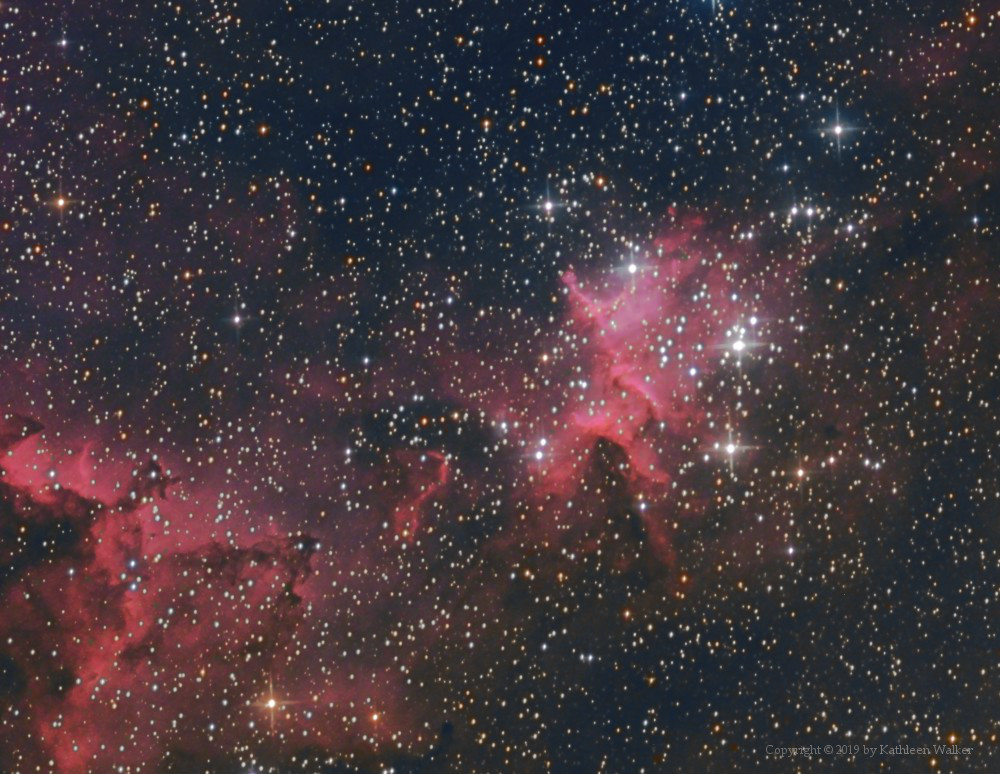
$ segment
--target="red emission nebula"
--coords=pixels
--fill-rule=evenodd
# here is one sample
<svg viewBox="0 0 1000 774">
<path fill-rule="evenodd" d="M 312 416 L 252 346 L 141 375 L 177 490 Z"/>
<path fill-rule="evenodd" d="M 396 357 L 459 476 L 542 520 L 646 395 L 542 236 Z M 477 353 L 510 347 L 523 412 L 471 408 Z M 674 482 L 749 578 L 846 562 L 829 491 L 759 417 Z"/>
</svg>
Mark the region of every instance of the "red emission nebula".
<svg viewBox="0 0 1000 774">
<path fill-rule="evenodd" d="M 307 743 L 363 756 L 399 739 L 440 744 L 438 729 L 429 728 L 411 676 L 462 644 L 461 632 L 478 619 L 499 630 L 517 618 L 509 599 L 524 580 L 541 576 L 558 585 L 593 562 L 608 560 L 614 574 L 640 574 L 652 583 L 634 602 L 683 593 L 701 559 L 683 562 L 678 542 L 698 537 L 707 501 L 689 469 L 692 456 L 726 461 L 738 443 L 731 425 L 745 403 L 718 406 L 711 394 L 759 350 L 770 351 L 777 303 L 764 308 L 725 241 L 711 237 L 700 218 L 669 215 L 671 230 L 623 265 L 591 275 L 570 270 L 563 275 L 563 319 L 550 327 L 537 370 L 496 374 L 509 387 L 502 408 L 453 404 L 448 413 L 480 416 L 477 442 L 505 449 L 500 470 L 475 459 L 458 436 L 419 449 L 399 448 L 365 470 L 365 526 L 314 530 L 291 537 L 276 525 L 254 530 L 251 515 L 216 529 L 211 522 L 211 496 L 200 474 L 183 480 L 163 458 L 129 466 L 109 455 L 97 470 L 94 438 L 51 436 L 31 418 L 8 414 L 3 435 L 3 605 L 4 669 L 30 699 L 31 710 L 15 717 L 4 733 L 23 740 L 22 752 L 39 766 L 52 759 L 61 771 L 86 771 L 113 761 L 137 766 L 152 753 L 183 755 L 187 739 L 206 739 L 222 748 L 236 746 L 244 728 L 262 724 L 282 729 L 308 715 Z M 408 659 L 369 656 L 337 633 L 360 627 L 366 639 L 410 623 L 418 646 Z M 401 564 L 402 554 L 449 555 L 459 540 L 476 549 L 463 568 L 445 570 L 462 578 L 460 590 L 431 557 L 416 571 Z M 142 735 L 142 724 L 120 724 L 117 714 L 93 711 L 106 703 L 138 719 L 171 716 L 171 734 Z M 317 676 L 302 665 L 334 644 L 334 666 Z M 717 552 L 730 549 L 731 524 L 711 539 Z M 224 725 L 212 721 L 220 711 L 232 719 Z M 419 418 L 424 427 L 450 418 Z M 443 367 L 442 393 L 452 388 Z M 463 599 L 445 610 L 440 599 Z"/>
<path fill-rule="evenodd" d="M 375 774 L 998 769 L 1000 616 L 1000 358 L 997 220 L 998 9 L 910 3 L 714 2 L 617 3 L 602 10 L 577 3 L 5 0 L 0 11 L 0 774 Z"/>
</svg>

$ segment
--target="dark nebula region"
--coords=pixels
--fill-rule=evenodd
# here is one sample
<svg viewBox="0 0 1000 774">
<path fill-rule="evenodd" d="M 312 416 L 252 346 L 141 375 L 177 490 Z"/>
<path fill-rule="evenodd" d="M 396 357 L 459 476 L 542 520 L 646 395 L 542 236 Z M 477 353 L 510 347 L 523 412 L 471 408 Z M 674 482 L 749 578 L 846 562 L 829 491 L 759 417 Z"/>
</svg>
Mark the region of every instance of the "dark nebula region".
<svg viewBox="0 0 1000 774">
<path fill-rule="evenodd" d="M 1000 769 L 1000 475 L 1000 310 L 996 182 L 1000 5 L 899 2 L 420 2 L 315 0 L 3 0 L 0 20 L 0 772 L 317 772 L 994 771 Z"/>
</svg>

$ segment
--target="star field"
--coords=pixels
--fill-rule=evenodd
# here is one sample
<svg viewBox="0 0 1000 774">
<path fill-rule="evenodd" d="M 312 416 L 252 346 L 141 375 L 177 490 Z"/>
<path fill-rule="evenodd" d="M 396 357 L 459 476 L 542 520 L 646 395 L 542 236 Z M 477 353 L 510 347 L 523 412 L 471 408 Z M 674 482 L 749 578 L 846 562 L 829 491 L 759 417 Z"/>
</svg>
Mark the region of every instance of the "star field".
<svg viewBox="0 0 1000 774">
<path fill-rule="evenodd" d="M 0 24 L 0 772 L 252 772 L 992 770 L 1000 732 L 1000 469 L 1000 339 L 991 320 L 997 303 L 997 7 L 908 3 L 700 2 L 626 3 L 160 0 L 3 1 Z"/>
</svg>

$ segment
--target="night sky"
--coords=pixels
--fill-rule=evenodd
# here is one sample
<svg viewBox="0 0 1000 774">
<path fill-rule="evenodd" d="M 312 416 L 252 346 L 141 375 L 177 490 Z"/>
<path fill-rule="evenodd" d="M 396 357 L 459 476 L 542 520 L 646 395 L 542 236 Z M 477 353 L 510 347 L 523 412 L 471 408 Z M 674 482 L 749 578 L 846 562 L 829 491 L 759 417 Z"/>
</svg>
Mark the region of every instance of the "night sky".
<svg viewBox="0 0 1000 774">
<path fill-rule="evenodd" d="M 0 772 L 318 772 L 996 771 L 1000 765 L 1000 266 L 997 188 L 1000 6 L 971 2 L 488 2 L 484 0 L 3 0 L 0 4 Z"/>
</svg>

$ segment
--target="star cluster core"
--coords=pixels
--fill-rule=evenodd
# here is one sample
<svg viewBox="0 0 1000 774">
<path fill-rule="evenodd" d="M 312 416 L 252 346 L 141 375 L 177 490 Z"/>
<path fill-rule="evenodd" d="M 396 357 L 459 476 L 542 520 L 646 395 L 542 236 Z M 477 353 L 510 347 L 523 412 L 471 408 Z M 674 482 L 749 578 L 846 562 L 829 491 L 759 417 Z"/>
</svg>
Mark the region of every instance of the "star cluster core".
<svg viewBox="0 0 1000 774">
<path fill-rule="evenodd" d="M 991 320 L 1000 299 L 997 229 L 998 6 L 902 2 L 399 2 L 395 0 L 3 0 L 0 24 L 0 772 L 609 772 L 996 769 L 1000 728 L 1000 636 L 1000 337 Z"/>
</svg>

